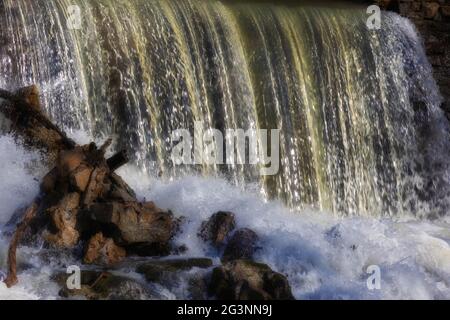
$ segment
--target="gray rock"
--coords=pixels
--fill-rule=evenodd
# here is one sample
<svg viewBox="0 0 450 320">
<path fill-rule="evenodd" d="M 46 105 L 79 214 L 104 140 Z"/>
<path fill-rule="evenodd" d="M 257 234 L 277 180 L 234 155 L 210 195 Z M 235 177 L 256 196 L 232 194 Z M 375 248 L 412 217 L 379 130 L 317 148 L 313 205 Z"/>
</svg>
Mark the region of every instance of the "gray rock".
<svg viewBox="0 0 450 320">
<path fill-rule="evenodd" d="M 244 259 L 252 260 L 254 254 L 258 248 L 257 244 L 259 240 L 258 235 L 253 231 L 247 228 L 243 228 L 236 231 L 228 242 L 225 249 L 222 257 L 222 261 L 225 262 L 233 260 Z"/>
<path fill-rule="evenodd" d="M 235 217 L 233 213 L 229 212 L 219 212 L 211 216 L 209 220 L 203 223 L 200 230 L 198 234 L 200 238 L 207 242 L 211 243 L 214 247 L 218 248 L 222 247 L 225 243 L 226 239 L 230 233 L 230 232 L 234 230 L 236 225 L 235 221 Z"/>
<path fill-rule="evenodd" d="M 294 300 L 287 278 L 283 275 L 273 271 L 270 267 L 264 264 L 258 263 L 248 260 L 234 260 L 214 269 L 211 278 L 209 286 L 209 294 L 220 300 Z"/>
</svg>

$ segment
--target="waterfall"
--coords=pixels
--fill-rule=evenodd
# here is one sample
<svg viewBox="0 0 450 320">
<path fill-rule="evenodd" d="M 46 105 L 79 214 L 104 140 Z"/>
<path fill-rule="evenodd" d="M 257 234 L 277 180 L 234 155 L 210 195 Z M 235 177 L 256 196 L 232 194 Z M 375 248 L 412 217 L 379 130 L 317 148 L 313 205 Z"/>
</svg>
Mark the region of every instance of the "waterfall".
<svg viewBox="0 0 450 320">
<path fill-rule="evenodd" d="M 235 184 L 257 183 L 268 198 L 282 199 L 289 207 L 313 207 L 347 214 L 388 215 L 411 213 L 420 216 L 434 217 L 445 213 L 448 194 L 448 123 L 439 108 L 441 100 L 419 37 L 409 21 L 392 13 L 383 13 L 381 30 L 369 30 L 366 26 L 367 14 L 362 8 L 342 9 L 278 6 L 263 4 L 225 4 L 218 1 L 172 0 L 0 0 L 0 87 L 10 89 L 36 83 L 42 91 L 42 100 L 49 116 L 67 130 L 82 129 L 94 137 L 113 136 L 117 142 L 116 148 L 126 148 L 132 152 L 134 162 L 145 172 L 171 178 L 190 173 L 225 176 Z M 193 133 L 195 121 L 201 123 L 204 129 L 280 129 L 280 172 L 274 176 L 260 176 L 255 167 L 246 165 L 221 165 L 173 166 L 171 159 L 173 129 L 187 128 Z M 73 5 L 80 9 L 81 28 L 69 28 Z"/>
</svg>

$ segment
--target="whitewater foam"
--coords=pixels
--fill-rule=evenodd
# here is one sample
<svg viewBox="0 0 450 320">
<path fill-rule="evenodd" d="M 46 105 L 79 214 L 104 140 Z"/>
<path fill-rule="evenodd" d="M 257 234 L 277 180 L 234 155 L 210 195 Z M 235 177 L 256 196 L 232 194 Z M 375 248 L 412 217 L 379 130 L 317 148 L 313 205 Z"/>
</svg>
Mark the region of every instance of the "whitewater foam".
<svg viewBox="0 0 450 320">
<path fill-rule="evenodd" d="M 275 270 L 287 275 L 292 286 L 295 297 L 301 299 L 450 299 L 450 226 L 448 221 L 424 221 L 403 217 L 401 221 L 390 218 L 377 219 L 366 217 L 338 217 L 330 213 L 313 210 L 294 211 L 286 208 L 280 202 L 264 200 L 256 186 L 249 186 L 245 189 L 233 186 L 223 179 L 191 176 L 171 181 L 166 181 L 143 175 L 141 171 L 128 165 L 119 172 L 138 193 L 141 199 L 154 200 L 158 206 L 172 210 L 176 216 L 183 216 L 187 218 L 182 231 L 175 241 L 188 245 L 186 256 L 210 256 L 218 263 L 219 253 L 204 244 L 196 235 L 200 224 L 213 213 L 220 210 L 236 212 L 238 226 L 251 228 L 259 234 L 262 248 L 257 255 L 258 260 L 268 264 Z M 9 137 L 0 137 L 0 163 L 4 164 L 0 172 L 1 222 L 7 221 L 17 207 L 23 206 L 30 202 L 38 191 L 38 181 L 45 170 L 35 164 L 37 155 L 24 150 Z M 63 270 L 64 266 L 74 262 L 68 256 L 64 261 L 54 258 L 44 262 L 38 254 L 40 248 L 19 248 L 20 284 L 10 290 L 0 283 L 0 299 L 58 299 L 58 289 L 56 284 L 50 280 L 53 273 Z M 369 276 L 366 272 L 368 265 L 378 265 L 381 270 L 381 290 L 368 290 L 366 283 Z M 0 269 L 5 270 L 8 239 L 0 236 Z M 169 291 L 165 288 L 160 288 L 162 295 L 169 299 L 181 297 L 186 290 Z"/>
</svg>

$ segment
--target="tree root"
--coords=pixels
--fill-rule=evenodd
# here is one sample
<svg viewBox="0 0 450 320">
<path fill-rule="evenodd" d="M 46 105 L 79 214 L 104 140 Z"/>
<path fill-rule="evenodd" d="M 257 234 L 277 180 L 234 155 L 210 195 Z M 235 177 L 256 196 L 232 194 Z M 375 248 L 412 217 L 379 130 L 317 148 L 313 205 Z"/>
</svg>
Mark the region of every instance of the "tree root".
<svg viewBox="0 0 450 320">
<path fill-rule="evenodd" d="M 17 269 L 16 254 L 17 248 L 28 226 L 35 216 L 38 208 L 36 201 L 28 208 L 24 216 L 23 220 L 19 223 L 10 243 L 8 254 L 8 274 L 4 282 L 8 288 L 10 288 L 18 283 L 17 274 Z"/>
</svg>

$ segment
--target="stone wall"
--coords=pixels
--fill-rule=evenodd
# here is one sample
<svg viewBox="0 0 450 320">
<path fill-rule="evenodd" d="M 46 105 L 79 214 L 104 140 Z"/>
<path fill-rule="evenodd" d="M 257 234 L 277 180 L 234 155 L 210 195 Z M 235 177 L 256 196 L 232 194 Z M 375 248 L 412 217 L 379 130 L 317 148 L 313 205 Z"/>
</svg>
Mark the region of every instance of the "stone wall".
<svg viewBox="0 0 450 320">
<path fill-rule="evenodd" d="M 426 50 L 429 60 L 433 67 L 435 78 L 439 86 L 444 99 L 442 107 L 446 112 L 450 119 L 450 0 L 377 0 L 378 4 L 384 9 L 394 11 L 412 20 L 423 37 Z"/>
</svg>

